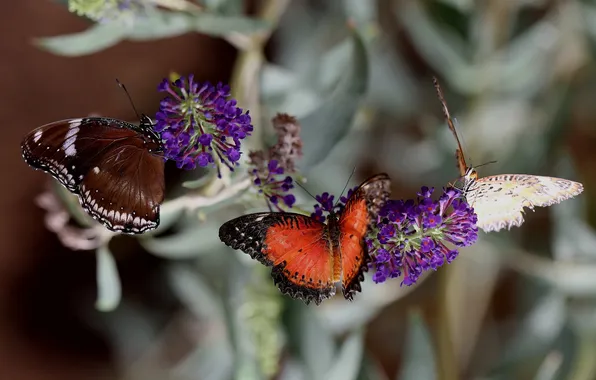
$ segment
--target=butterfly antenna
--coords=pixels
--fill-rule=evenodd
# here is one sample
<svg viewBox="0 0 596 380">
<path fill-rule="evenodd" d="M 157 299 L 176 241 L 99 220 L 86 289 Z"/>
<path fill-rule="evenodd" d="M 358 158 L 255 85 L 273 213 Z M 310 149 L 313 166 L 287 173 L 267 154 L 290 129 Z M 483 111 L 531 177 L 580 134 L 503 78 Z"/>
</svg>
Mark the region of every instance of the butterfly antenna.
<svg viewBox="0 0 596 380">
<path fill-rule="evenodd" d="M 479 165 L 475 166 L 475 168 L 476 168 L 490 164 L 493 164 L 498 162 L 495 160 L 493 161 L 489 161 Z"/>
<path fill-rule="evenodd" d="M 335 208 L 339 202 L 351 179 L 355 173 L 356 167 L 355 165 L 347 181 L 334 206 L 334 210 Z"/>
<path fill-rule="evenodd" d="M 317 202 L 316 197 L 311 194 L 304 186 L 302 186 L 298 180 L 294 180 L 294 182 L 310 196 Z"/>
<path fill-rule="evenodd" d="M 131 105 L 139 120 L 141 119 L 141 117 L 135 106 L 131 96 L 130 95 L 126 88 L 124 84 L 122 83 L 116 78 L 116 81 L 118 84 L 124 91 L 128 98 Z"/>
</svg>

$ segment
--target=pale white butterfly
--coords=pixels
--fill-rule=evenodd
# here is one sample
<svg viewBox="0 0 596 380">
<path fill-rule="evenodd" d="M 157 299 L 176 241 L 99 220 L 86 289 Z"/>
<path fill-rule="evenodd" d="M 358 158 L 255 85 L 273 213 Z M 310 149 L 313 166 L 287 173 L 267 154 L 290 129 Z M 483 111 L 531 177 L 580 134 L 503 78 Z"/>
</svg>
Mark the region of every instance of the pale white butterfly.
<svg viewBox="0 0 596 380">
<path fill-rule="evenodd" d="M 457 142 L 458 146 L 456 153 L 457 164 L 463 184 L 461 189 L 467 201 L 473 208 L 478 217 L 477 226 L 487 232 L 498 231 L 506 227 L 519 226 L 524 222 L 523 214 L 525 206 L 532 210 L 537 206 L 546 207 L 557 203 L 580 194 L 583 190 L 583 184 L 565 179 L 553 177 L 519 174 L 504 174 L 478 178 L 478 173 L 474 168 L 467 165 L 459 137 L 437 79 L 433 78 L 434 84 L 446 118 L 447 123 Z"/>
</svg>

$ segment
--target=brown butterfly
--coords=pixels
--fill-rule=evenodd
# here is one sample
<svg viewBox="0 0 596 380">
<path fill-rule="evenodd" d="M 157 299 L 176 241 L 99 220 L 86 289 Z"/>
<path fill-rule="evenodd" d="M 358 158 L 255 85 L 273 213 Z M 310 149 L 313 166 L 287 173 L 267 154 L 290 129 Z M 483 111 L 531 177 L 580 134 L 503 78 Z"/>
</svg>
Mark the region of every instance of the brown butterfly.
<svg viewBox="0 0 596 380">
<path fill-rule="evenodd" d="M 478 217 L 477 225 L 486 232 L 497 231 L 514 226 L 520 226 L 524 222 L 523 213 L 525 207 L 533 210 L 535 206 L 547 207 L 580 194 L 583 190 L 583 184 L 565 179 L 553 177 L 519 174 L 504 174 L 478 178 L 478 172 L 466 163 L 462 146 L 441 89 L 436 78 L 432 78 L 449 128 L 457 141 L 456 159 L 461 178 L 463 180 L 462 191 L 467 201 L 474 209 Z"/>
</svg>

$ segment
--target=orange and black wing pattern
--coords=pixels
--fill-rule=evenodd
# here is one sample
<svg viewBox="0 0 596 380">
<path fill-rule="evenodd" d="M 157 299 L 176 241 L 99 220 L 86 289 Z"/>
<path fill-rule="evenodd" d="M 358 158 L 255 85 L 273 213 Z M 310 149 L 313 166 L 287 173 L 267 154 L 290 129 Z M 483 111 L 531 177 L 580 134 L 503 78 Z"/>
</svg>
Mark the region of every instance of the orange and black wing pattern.
<svg viewBox="0 0 596 380">
<path fill-rule="evenodd" d="M 339 219 L 339 248 L 341 257 L 342 287 L 343 294 L 346 299 L 352 300 L 354 292 L 361 291 L 360 283 L 364 280 L 364 272 L 368 271 L 368 264 L 370 258 L 364 238 L 368 233 L 372 222 L 376 220 L 379 210 L 390 196 L 390 177 L 385 173 L 373 176 L 362 183 L 350 197 Z"/>
<path fill-rule="evenodd" d="M 219 236 L 222 242 L 234 249 L 239 249 L 265 265 L 273 267 L 272 274 L 274 282 L 281 292 L 294 298 L 301 299 L 307 304 L 312 301 L 318 305 L 325 299 L 332 297 L 335 293 L 335 283 L 341 279 L 341 262 L 332 249 L 328 226 L 308 216 L 292 213 L 270 213 L 266 212 L 246 215 L 233 219 L 223 224 L 219 230 Z"/>
<path fill-rule="evenodd" d="M 443 95 L 442 90 L 438 82 L 437 78 L 433 77 L 433 82 L 439 99 L 442 105 L 443 112 L 445 116 L 448 126 L 450 130 L 454 136 L 457 142 L 458 147 L 456 151 L 456 156 L 457 164 L 461 177 L 465 176 L 467 172 L 468 166 L 465 160 L 462 145 L 459 138 L 455 125 L 448 109 L 446 101 Z"/>
</svg>

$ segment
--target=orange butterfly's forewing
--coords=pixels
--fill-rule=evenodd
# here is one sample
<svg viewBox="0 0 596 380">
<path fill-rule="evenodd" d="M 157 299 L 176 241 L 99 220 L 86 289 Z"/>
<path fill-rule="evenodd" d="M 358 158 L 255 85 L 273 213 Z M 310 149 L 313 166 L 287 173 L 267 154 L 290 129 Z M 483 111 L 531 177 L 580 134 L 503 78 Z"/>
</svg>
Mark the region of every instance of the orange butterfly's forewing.
<svg viewBox="0 0 596 380">
<path fill-rule="evenodd" d="M 312 290 L 326 292 L 334 291 L 334 283 L 340 280 L 340 260 L 330 247 L 329 234 L 327 226 L 313 219 L 303 216 L 288 215 L 275 224 L 269 227 L 266 233 L 262 253 L 272 264 L 276 269 L 275 274 L 283 279 L 293 286 L 303 291 Z"/>
<path fill-rule="evenodd" d="M 307 304 L 313 301 L 318 304 L 335 294 L 335 282 L 339 281 L 341 268 L 339 258 L 332 251 L 328 226 L 308 216 L 292 213 L 256 213 L 239 217 L 226 222 L 220 227 L 219 236 L 222 241 L 234 249 L 240 249 L 265 265 L 273 267 L 272 276 L 276 285 L 283 293 L 295 298 L 303 299 Z"/>
</svg>

